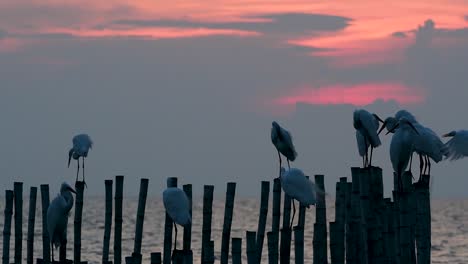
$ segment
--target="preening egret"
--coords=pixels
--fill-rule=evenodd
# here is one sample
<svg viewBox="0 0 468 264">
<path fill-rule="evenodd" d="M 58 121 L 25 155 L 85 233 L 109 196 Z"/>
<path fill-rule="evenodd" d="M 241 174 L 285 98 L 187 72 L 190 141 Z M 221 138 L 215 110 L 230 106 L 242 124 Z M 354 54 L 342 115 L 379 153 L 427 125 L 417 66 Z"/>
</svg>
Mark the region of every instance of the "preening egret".
<svg viewBox="0 0 468 264">
<path fill-rule="evenodd" d="M 447 147 L 447 158 L 450 158 L 450 160 L 457 160 L 462 158 L 468 156 L 468 130 L 460 130 L 456 131 L 452 131 L 442 136 L 445 137 L 451 137 L 451 139 L 450 140 L 446 142 L 445 146 Z"/>
<path fill-rule="evenodd" d="M 403 116 L 398 122 L 387 134 L 395 131 L 391 141 L 390 148 L 390 157 L 394 171 L 397 173 L 398 185 L 401 191 L 402 189 L 402 182 L 401 177 L 409 162 L 410 157 L 413 151 L 414 145 L 413 147 L 415 136 L 419 133 L 410 121 Z"/>
<path fill-rule="evenodd" d="M 47 229 L 49 234 L 50 240 L 52 247 L 52 262 L 54 259 L 54 245 L 56 249 L 63 243 L 66 243 L 67 232 L 67 228 L 69 213 L 73 206 L 74 200 L 72 193 L 76 193 L 72 187 L 66 183 L 62 183 L 59 194 L 52 201 L 49 206 L 47 210 Z"/>
<path fill-rule="evenodd" d="M 364 109 L 359 109 L 354 111 L 353 116 L 353 125 L 356 130 L 356 136 L 358 147 L 359 154 L 363 157 L 363 167 L 371 166 L 372 162 L 372 158 L 373 148 L 380 146 L 381 142 L 377 133 L 377 131 L 379 128 L 379 122 L 383 122 L 376 114 L 372 114 Z M 368 155 L 368 151 L 369 145 L 371 148 L 371 154 L 369 159 Z"/>
<path fill-rule="evenodd" d="M 316 205 L 316 193 L 320 191 L 313 182 L 306 178 L 305 174 L 301 170 L 297 168 L 290 168 L 289 170 L 285 170 L 282 166 L 281 170 L 281 174 L 280 178 L 283 191 L 292 198 L 293 210 L 293 215 L 291 220 L 291 224 L 290 229 L 292 226 L 295 214 L 295 210 L 294 199 L 305 205 L 308 209 L 310 205 Z"/>
<path fill-rule="evenodd" d="M 85 179 L 84 168 L 84 163 L 85 159 L 88 155 L 89 150 L 92 148 L 93 143 L 89 135 L 85 134 L 79 134 L 79 135 L 74 136 L 72 141 L 73 145 L 73 146 L 69 151 L 68 167 L 70 166 L 71 158 L 77 160 L 77 170 L 76 181 L 78 181 L 79 169 L 80 169 L 79 159 L 81 156 L 82 160 L 82 169 L 83 181 L 86 186 Z"/>
<path fill-rule="evenodd" d="M 177 224 L 182 225 L 180 226 L 186 227 L 191 224 L 191 218 L 189 210 L 189 201 L 187 196 L 184 191 L 176 187 L 168 187 L 163 193 L 163 201 L 166 211 L 173 221 L 175 232 L 174 250 L 176 249 L 177 237 Z"/>
<path fill-rule="evenodd" d="M 271 131 L 271 140 L 273 144 L 277 150 L 279 159 L 280 177 L 281 175 L 281 170 L 282 162 L 280 153 L 284 155 L 287 159 L 288 167 L 289 169 L 290 167 L 289 161 L 293 161 L 297 158 L 297 153 L 294 146 L 292 141 L 292 137 L 288 131 L 283 128 L 275 121 L 273 121 Z"/>
</svg>

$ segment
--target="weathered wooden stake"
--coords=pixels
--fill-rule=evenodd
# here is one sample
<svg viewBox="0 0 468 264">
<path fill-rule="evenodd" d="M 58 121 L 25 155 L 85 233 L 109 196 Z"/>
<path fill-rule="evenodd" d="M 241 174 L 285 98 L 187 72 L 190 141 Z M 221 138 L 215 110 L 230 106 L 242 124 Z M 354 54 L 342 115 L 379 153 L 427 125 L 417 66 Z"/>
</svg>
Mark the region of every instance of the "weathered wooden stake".
<svg viewBox="0 0 468 264">
<path fill-rule="evenodd" d="M 235 264 L 241 264 L 242 262 L 242 255 L 241 257 L 242 251 L 242 239 L 240 238 L 232 238 L 231 244 L 232 244 L 231 254 L 232 256 L 232 263 Z"/>
<path fill-rule="evenodd" d="M 214 190 L 214 186 L 212 185 L 205 185 L 204 187 L 203 206 L 203 212 L 202 235 L 202 261 L 205 259 L 211 259 L 211 256 L 205 256 L 205 249 L 209 246 L 211 239 L 212 212 L 213 194 Z"/>
<path fill-rule="evenodd" d="M 422 175 L 422 178 L 420 182 L 415 184 L 417 201 L 417 214 L 418 224 L 416 229 L 418 233 L 417 246 L 417 256 L 418 264 L 427 264 L 431 263 L 431 222 L 430 199 L 430 175 Z"/>
<path fill-rule="evenodd" d="M 411 247 L 410 214 L 409 212 L 410 208 L 410 203 L 409 201 L 411 189 L 411 184 L 412 176 L 411 172 L 408 171 L 402 174 L 403 190 L 398 192 L 398 198 L 400 213 L 399 219 L 400 219 L 399 231 L 400 237 L 399 245 L 400 249 L 400 263 L 404 264 L 411 263 Z"/>
<path fill-rule="evenodd" d="M 258 259 L 256 243 L 256 232 L 252 231 L 246 231 L 246 239 L 247 247 L 246 245 L 247 260 L 248 264 L 255 264 L 260 263 Z"/>
<path fill-rule="evenodd" d="M 314 224 L 313 245 L 313 258 L 314 264 L 326 264 L 328 260 L 327 253 L 327 228 L 326 211 L 325 192 L 324 179 L 324 175 L 315 175 L 315 183 L 319 189 L 324 192 L 317 192 L 316 217 L 316 223 Z"/>
<path fill-rule="evenodd" d="M 154 252 L 156 253 L 151 253 L 150 258 L 150 263 L 153 264 L 161 264 L 161 253 L 159 252 Z"/>
<path fill-rule="evenodd" d="M 294 227 L 294 233 L 295 253 L 295 263 L 298 264 L 303 264 L 304 262 L 304 230 L 302 226 L 299 225 Z"/>
<path fill-rule="evenodd" d="M 148 188 L 149 180 L 145 178 L 142 178 L 140 184 L 139 199 L 137 211 L 136 227 L 135 232 L 134 250 L 133 251 L 134 254 L 141 254 L 141 246 L 142 242 L 143 228 L 145 214 L 145 210 Z"/>
<path fill-rule="evenodd" d="M 121 249 L 122 237 L 122 228 L 123 220 L 122 213 L 123 207 L 122 209 L 123 203 L 123 188 L 124 176 L 116 176 L 115 183 L 116 181 L 115 202 L 115 208 L 114 229 L 115 227 L 114 234 L 114 264 L 122 264 L 122 253 Z"/>
<path fill-rule="evenodd" d="M 330 248 L 331 264 L 335 264 L 340 263 L 338 259 L 338 253 L 339 249 L 337 248 L 338 240 L 339 240 L 338 235 L 338 229 L 339 227 L 336 221 L 334 222 L 329 222 L 330 243 Z"/>
<path fill-rule="evenodd" d="M 232 182 L 228 182 L 227 185 L 226 195 L 224 219 L 222 235 L 221 254 L 221 259 L 220 264 L 227 264 L 229 256 L 229 247 L 231 228 L 232 220 L 233 216 L 234 202 L 236 186 L 236 183 Z"/>
<path fill-rule="evenodd" d="M 280 230 L 280 226 L 281 208 L 280 210 L 281 204 L 281 182 L 279 178 L 275 178 L 274 181 L 273 186 L 273 190 L 272 219 L 272 231 L 275 232 L 279 232 Z"/>
<path fill-rule="evenodd" d="M 74 263 L 76 264 L 80 264 L 81 262 L 81 232 L 82 218 L 82 214 L 84 198 L 84 182 L 78 181 L 75 183 L 76 199 L 75 205 L 74 224 Z"/>
<path fill-rule="evenodd" d="M 20 264 L 22 260 L 22 218 L 23 216 L 22 212 L 23 206 L 23 183 L 21 182 L 14 182 L 14 203 L 15 209 L 14 213 L 15 223 L 15 253 L 14 258 L 15 264 Z"/>
<path fill-rule="evenodd" d="M 256 244 L 257 250 L 256 250 L 258 262 L 260 263 L 262 256 L 262 252 L 264 240 L 266 226 L 266 222 L 268 213 L 269 198 L 270 186 L 270 182 L 268 181 L 262 181 L 261 184 L 261 198 L 259 218 L 257 231 Z"/>
<path fill-rule="evenodd" d="M 189 259 L 191 254 L 192 258 L 192 263 L 193 261 L 193 253 L 191 252 L 191 236 L 192 226 L 190 223 L 188 226 L 184 227 L 183 240 L 183 250 L 185 251 L 186 257 L 188 253 L 189 254 Z M 184 186 L 183 184 L 183 189 L 187 196 L 189 201 L 189 211 L 191 219 L 193 219 L 192 216 L 192 185 L 190 184 L 185 184 Z"/>
<path fill-rule="evenodd" d="M 352 206 L 355 202 L 354 194 L 352 192 L 354 184 L 350 182 L 346 184 L 345 194 L 346 206 L 346 217 L 345 221 L 346 223 L 345 230 L 346 228 L 345 235 L 346 233 L 345 240 L 345 255 L 347 264 L 355 264 L 357 260 L 356 230 L 356 226 L 354 223 L 354 209 Z"/>
<path fill-rule="evenodd" d="M 6 190 L 5 193 L 5 200 L 6 200 L 4 213 L 4 217 L 3 238 L 3 248 L 2 263 L 5 264 L 9 264 L 10 243 L 11 229 L 11 225 L 13 212 L 14 192 L 11 190 Z"/>
<path fill-rule="evenodd" d="M 171 255 L 172 245 L 172 234 L 173 222 L 171 218 L 167 212 L 166 211 L 165 218 L 164 238 L 163 257 L 163 263 L 166 264 L 170 264 L 172 253 Z M 177 178 L 175 177 L 169 177 L 167 180 L 167 186 L 168 188 L 173 187 L 177 187 Z"/>
<path fill-rule="evenodd" d="M 290 260 L 291 235 L 290 223 L 291 203 L 291 197 L 285 193 L 284 197 L 283 220 L 283 225 L 281 230 L 280 253 L 280 263 L 283 264 L 289 264 Z"/>
<path fill-rule="evenodd" d="M 29 208 L 28 223 L 27 244 L 27 263 L 29 264 L 33 264 L 34 262 L 33 254 L 34 252 L 34 231 L 35 223 L 36 203 L 37 191 L 37 187 L 31 187 L 30 190 Z"/>
<path fill-rule="evenodd" d="M 214 241 L 212 240 L 210 240 L 205 248 L 205 250 L 204 259 L 202 260 L 204 264 L 213 264 L 214 262 Z"/>
<path fill-rule="evenodd" d="M 102 264 L 110 264 L 109 261 L 109 248 L 111 232 L 112 220 L 112 205 L 113 181 L 111 180 L 105 180 L 105 226 L 104 230 L 103 247 Z"/>
<path fill-rule="evenodd" d="M 272 232 L 267 232 L 268 253 L 268 263 L 271 264 L 278 264 L 278 259 L 279 255 L 278 254 L 278 238 L 279 232 L 271 231 Z"/>
<path fill-rule="evenodd" d="M 347 177 L 341 177 L 339 182 L 337 182 L 336 187 L 335 213 L 336 236 L 335 247 L 336 249 L 334 253 L 335 255 L 332 259 L 334 258 L 336 263 L 340 263 L 344 264 L 345 256 L 345 227 L 346 205 L 346 195 Z M 330 233 L 330 242 L 332 237 Z"/>
<path fill-rule="evenodd" d="M 47 230 L 47 212 L 49 204 L 49 185 L 45 184 L 41 184 L 43 185 L 40 185 L 41 192 L 42 210 L 42 230 L 43 258 L 42 260 L 46 263 L 50 263 L 50 245 L 51 247 L 50 241 L 49 234 Z"/>
</svg>

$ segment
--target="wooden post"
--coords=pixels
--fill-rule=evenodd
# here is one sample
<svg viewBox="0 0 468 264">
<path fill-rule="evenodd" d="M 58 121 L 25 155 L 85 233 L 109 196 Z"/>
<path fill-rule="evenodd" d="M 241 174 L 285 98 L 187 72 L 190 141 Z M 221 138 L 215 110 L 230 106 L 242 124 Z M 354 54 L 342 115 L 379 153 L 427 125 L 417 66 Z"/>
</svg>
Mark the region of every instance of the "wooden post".
<svg viewBox="0 0 468 264">
<path fill-rule="evenodd" d="M 340 263 L 338 259 L 338 254 L 339 249 L 337 248 L 338 240 L 338 229 L 339 227 L 336 221 L 334 222 L 329 222 L 330 242 L 330 250 L 331 260 L 331 264 L 335 264 Z"/>
<path fill-rule="evenodd" d="M 385 208 L 383 217 L 384 221 L 384 229 L 383 233 L 384 237 L 385 258 L 384 263 L 388 263 L 391 264 L 395 263 L 395 239 L 393 219 L 394 219 L 393 212 L 393 203 L 390 198 L 385 198 Z"/>
<path fill-rule="evenodd" d="M 283 220 L 283 225 L 281 230 L 280 253 L 280 263 L 283 264 L 289 264 L 290 260 L 291 235 L 290 223 L 291 203 L 291 197 L 285 193 L 284 197 Z"/>
<path fill-rule="evenodd" d="M 124 176 L 116 176 L 115 183 L 116 181 L 115 202 L 115 208 L 114 229 L 115 227 L 114 234 L 114 264 L 122 264 L 122 254 L 121 250 L 122 236 L 122 228 L 123 220 L 122 213 L 123 207 L 122 209 L 123 203 L 123 188 Z"/>
<path fill-rule="evenodd" d="M 109 261 L 109 248 L 111 232 L 112 218 L 112 205 L 113 181 L 111 180 L 105 180 L 105 226 L 104 230 L 103 247 L 102 264 L 107 264 Z"/>
<path fill-rule="evenodd" d="M 231 228 L 233 214 L 236 183 L 234 182 L 228 182 L 227 185 L 226 197 L 225 206 L 225 210 L 223 228 L 222 234 L 221 255 L 221 259 L 220 264 L 227 264 L 229 256 L 229 247 Z"/>
<path fill-rule="evenodd" d="M 349 215 L 349 222 L 348 229 L 349 227 L 347 238 L 348 239 L 347 244 L 346 255 L 347 263 L 365 263 L 363 258 L 362 249 L 365 243 L 362 237 L 361 231 L 360 192 L 360 182 L 359 184 L 360 176 L 360 172 L 361 168 L 357 167 L 352 167 L 351 169 L 352 177 L 350 209 L 346 217 Z"/>
<path fill-rule="evenodd" d="M 161 264 L 161 253 L 159 252 L 154 252 L 156 253 L 151 253 L 150 258 L 151 256 L 150 263 L 153 264 Z"/>
<path fill-rule="evenodd" d="M 247 260 L 248 264 L 254 264 L 261 263 L 258 261 L 258 257 L 256 243 L 256 232 L 252 231 L 246 231 L 246 239 L 247 247 L 246 245 Z"/>
<path fill-rule="evenodd" d="M 345 239 L 345 255 L 347 264 L 352 264 L 356 263 L 357 259 L 356 240 L 356 230 L 353 228 L 357 227 L 353 224 L 353 213 L 354 209 L 352 206 L 354 203 L 354 197 L 352 191 L 354 184 L 351 182 L 346 184 L 345 194 L 346 206 L 346 211 L 345 220 L 346 224 Z"/>
<path fill-rule="evenodd" d="M 304 230 L 302 226 L 299 225 L 294 227 L 294 233 L 295 253 L 295 263 L 298 264 L 303 264 L 304 262 Z"/>
<path fill-rule="evenodd" d="M 382 169 L 378 167 L 372 167 L 369 169 L 370 177 L 370 198 L 371 212 L 369 216 L 370 218 L 371 229 L 370 230 L 371 238 L 372 256 L 375 260 L 375 262 L 380 263 L 384 263 L 384 248 L 383 229 L 384 231 L 383 222 L 384 222 L 383 217 L 385 207 L 383 193 L 383 188 Z"/>
<path fill-rule="evenodd" d="M 315 183 L 319 189 L 324 192 L 317 192 L 316 217 L 316 221 L 314 225 L 313 244 L 313 258 L 314 264 L 325 264 L 328 262 L 327 251 L 327 228 L 326 211 L 325 192 L 324 179 L 324 175 L 315 175 Z"/>
<path fill-rule="evenodd" d="M 29 210 L 28 223 L 27 244 L 27 263 L 29 264 L 33 264 L 34 262 L 33 254 L 34 252 L 34 231 L 35 223 L 36 203 L 37 191 L 37 187 L 31 187 L 30 189 Z"/>
<path fill-rule="evenodd" d="M 393 191 L 392 194 L 394 202 L 393 203 L 393 209 L 392 213 L 393 217 L 394 239 L 393 244 L 394 242 L 395 256 L 395 263 L 397 264 L 401 264 L 400 259 L 400 235 L 399 231 L 400 221 L 400 209 L 398 193 L 397 191 Z"/>
<path fill-rule="evenodd" d="M 5 197 L 6 201 L 5 205 L 4 216 L 3 239 L 3 248 L 2 263 L 5 264 L 9 264 L 10 243 L 11 227 L 12 218 L 13 212 L 14 192 L 11 190 L 6 190 L 5 193 Z"/>
<path fill-rule="evenodd" d="M 211 236 L 212 214 L 212 208 L 213 198 L 214 186 L 212 185 L 205 185 L 204 187 L 203 206 L 203 212 L 202 235 L 202 251 L 201 249 L 202 257 L 202 261 L 205 259 L 210 259 L 209 256 L 205 256 L 205 249 L 208 247 L 211 240 Z"/>
<path fill-rule="evenodd" d="M 242 262 L 241 251 L 242 253 L 242 239 L 240 238 L 232 238 L 232 242 L 231 240 L 232 246 L 231 252 L 232 258 L 232 264 L 241 264 Z"/>
<path fill-rule="evenodd" d="M 256 240 L 256 244 L 257 250 L 256 250 L 258 262 L 260 263 L 261 262 L 264 239 L 265 233 L 266 223 L 268 212 L 269 198 L 269 194 L 270 188 L 269 181 L 262 181 L 261 184 L 261 198 L 259 218 L 258 226 L 256 236 L 257 234 Z"/>
<path fill-rule="evenodd" d="M 23 199 L 22 194 L 23 196 L 23 183 L 21 182 L 14 182 L 14 203 L 15 209 L 14 213 L 15 223 L 15 253 L 14 258 L 15 264 L 20 264 L 22 260 L 22 219 Z"/>
<path fill-rule="evenodd" d="M 279 232 L 280 230 L 280 219 L 281 213 L 280 209 L 281 205 L 281 182 L 279 178 L 275 178 L 274 180 L 273 187 L 273 191 L 272 220 L 272 231 L 275 232 Z"/>
<path fill-rule="evenodd" d="M 403 190 L 398 193 L 398 198 L 400 213 L 399 219 L 400 219 L 399 231 L 400 237 L 399 248 L 400 246 L 400 261 L 402 264 L 411 263 L 411 240 L 410 227 L 409 200 L 411 184 L 412 175 L 410 171 L 403 173 L 402 177 L 403 183 Z"/>
<path fill-rule="evenodd" d="M 81 262 L 81 234 L 82 214 L 84 198 L 84 182 L 78 181 L 75 183 L 76 199 L 75 205 L 74 224 L 74 263 L 76 264 L 80 264 Z"/>
<path fill-rule="evenodd" d="M 361 224 L 360 229 L 360 235 L 362 239 L 363 246 L 360 251 L 361 255 L 361 259 L 362 263 L 373 263 L 369 261 L 369 243 L 368 239 L 369 239 L 368 233 L 369 223 L 368 215 L 370 214 L 370 205 L 369 198 L 370 178 L 369 169 L 365 168 L 365 169 L 360 168 L 357 172 L 358 173 L 359 181 L 360 205 L 360 214 L 361 212 L 360 221 Z"/>
<path fill-rule="evenodd" d="M 192 226 L 190 223 L 188 226 L 184 227 L 183 240 L 183 248 L 187 255 L 187 251 L 191 251 L 191 236 Z M 184 186 L 183 184 L 183 189 L 187 196 L 189 201 L 189 211 L 191 219 L 193 219 L 192 216 L 192 185 L 190 184 L 185 184 Z M 193 259 L 193 255 L 191 252 L 190 255 L 192 255 L 192 259 Z"/>
<path fill-rule="evenodd" d="M 417 201 L 417 217 L 418 221 L 417 230 L 418 234 L 417 245 L 417 256 L 418 264 L 427 264 L 431 263 L 431 222 L 430 199 L 430 195 L 429 191 L 430 185 L 430 175 L 422 175 L 421 181 L 415 184 Z"/>
<path fill-rule="evenodd" d="M 335 221 L 336 229 L 335 231 L 336 235 L 335 248 L 336 246 L 335 254 L 334 258 L 335 258 L 336 263 L 340 263 L 344 264 L 345 256 L 345 229 L 346 205 L 346 200 L 347 178 L 345 177 L 341 177 L 339 182 L 337 182 L 336 187 L 335 213 Z M 330 242 L 332 237 L 330 233 Z"/>
<path fill-rule="evenodd" d="M 134 248 L 133 253 L 137 254 L 141 254 L 141 248 L 143 231 L 143 227 L 145 214 L 145 210 L 147 195 L 149 180 L 145 178 L 143 178 L 140 182 L 139 200 L 138 204 L 137 215 L 136 224 L 135 235 Z"/>
<path fill-rule="evenodd" d="M 42 212 L 42 230 L 43 252 L 43 258 L 42 260 L 46 263 L 50 263 L 50 245 L 51 247 L 49 235 L 47 228 L 47 212 L 49 204 L 49 185 L 45 184 L 41 184 L 43 185 L 40 185 L 41 192 Z"/>
<path fill-rule="evenodd" d="M 206 246 L 205 249 L 204 259 L 201 261 L 205 264 L 213 264 L 214 262 L 214 241 L 212 240 L 210 240 Z"/>
<path fill-rule="evenodd" d="M 278 264 L 278 238 L 279 232 L 271 231 L 272 232 L 267 232 L 268 253 L 268 263 L 271 264 Z"/>
<path fill-rule="evenodd" d="M 172 245 L 172 234 L 173 222 L 171 218 L 167 212 L 165 214 L 165 230 L 164 234 L 163 261 L 164 264 L 170 264 L 172 253 L 171 255 Z M 175 177 L 169 177 L 167 180 L 167 188 L 176 187 L 177 187 L 177 178 Z"/>
</svg>

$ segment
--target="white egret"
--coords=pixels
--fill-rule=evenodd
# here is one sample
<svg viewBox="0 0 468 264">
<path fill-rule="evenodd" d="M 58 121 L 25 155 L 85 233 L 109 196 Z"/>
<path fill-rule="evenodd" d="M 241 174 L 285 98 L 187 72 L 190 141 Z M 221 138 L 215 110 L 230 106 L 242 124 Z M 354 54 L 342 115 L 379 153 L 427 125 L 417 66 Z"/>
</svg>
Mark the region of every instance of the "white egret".
<svg viewBox="0 0 468 264">
<path fill-rule="evenodd" d="M 49 206 L 47 210 L 47 229 L 49 234 L 50 240 L 52 247 L 52 262 L 54 259 L 54 245 L 56 249 L 57 248 L 66 242 L 68 221 L 69 213 L 73 206 L 74 200 L 72 193 L 76 193 L 74 189 L 71 186 L 64 182 L 61 186 L 59 194 L 52 201 Z"/>
<path fill-rule="evenodd" d="M 174 250 L 176 249 L 177 237 L 177 224 L 182 225 L 180 226 L 186 227 L 191 224 L 191 218 L 189 210 L 189 201 L 187 196 L 184 191 L 176 187 L 168 187 L 163 193 L 163 201 L 166 211 L 170 217 L 173 221 L 175 232 Z"/>
<path fill-rule="evenodd" d="M 468 156 L 468 130 L 459 130 L 457 131 L 452 131 L 448 133 L 443 135 L 443 137 L 451 137 L 451 139 L 444 144 L 447 148 L 447 158 L 450 158 L 450 160 L 457 160 L 462 158 Z"/>
<path fill-rule="evenodd" d="M 313 182 L 306 178 L 305 174 L 301 170 L 297 168 L 290 168 L 289 170 L 285 170 L 282 166 L 281 170 L 281 174 L 280 178 L 281 182 L 281 186 L 284 192 L 292 198 L 293 210 L 293 215 L 291 220 L 291 224 L 290 229 L 292 226 L 295 214 L 295 210 L 294 199 L 305 205 L 308 209 L 310 205 L 316 205 L 316 193 L 320 191 Z"/>
<path fill-rule="evenodd" d="M 280 177 L 281 173 L 282 162 L 280 153 L 284 155 L 287 159 L 288 167 L 289 169 L 290 167 L 289 161 L 293 161 L 297 158 L 297 153 L 293 144 L 291 134 L 287 130 L 283 128 L 275 121 L 273 121 L 271 131 L 271 140 L 273 144 L 277 150 L 279 159 Z"/>
<path fill-rule="evenodd" d="M 409 161 L 411 155 L 414 150 L 414 142 L 415 136 L 419 134 L 419 133 L 410 120 L 404 117 L 402 117 L 398 122 L 387 134 L 395 131 L 391 141 L 390 148 L 390 157 L 394 171 L 396 172 L 397 176 L 398 185 L 400 190 L 402 189 L 402 179 L 401 181 L 402 174 L 408 165 Z"/>
<path fill-rule="evenodd" d="M 379 122 L 384 122 L 375 114 L 373 114 L 363 109 L 359 109 L 354 111 L 353 116 L 353 125 L 356 130 L 356 136 L 358 147 L 359 154 L 363 157 L 363 167 L 371 166 L 372 162 L 372 157 L 373 149 L 381 145 L 381 142 L 377 132 L 379 128 Z M 368 148 L 371 147 L 371 151 L 370 158 L 368 156 Z"/>
<path fill-rule="evenodd" d="M 86 186 L 85 179 L 84 169 L 85 169 L 84 163 L 85 159 L 88 155 L 89 150 L 92 148 L 93 143 L 89 135 L 85 134 L 79 134 L 79 135 L 74 136 L 72 141 L 73 145 L 73 146 L 69 151 L 68 167 L 70 166 L 71 158 L 77 160 L 77 170 L 76 181 L 78 181 L 79 170 L 80 168 L 79 158 L 81 157 L 82 159 L 82 169 L 83 181 Z"/>
</svg>

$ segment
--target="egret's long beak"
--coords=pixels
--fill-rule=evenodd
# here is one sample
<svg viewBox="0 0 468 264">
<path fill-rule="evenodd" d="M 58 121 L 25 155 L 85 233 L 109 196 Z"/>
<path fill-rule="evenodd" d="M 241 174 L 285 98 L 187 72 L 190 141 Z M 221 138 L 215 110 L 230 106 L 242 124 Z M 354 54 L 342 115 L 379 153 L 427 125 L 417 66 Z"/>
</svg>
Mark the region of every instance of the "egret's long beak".
<svg viewBox="0 0 468 264">
<path fill-rule="evenodd" d="M 384 122 L 378 115 L 374 113 L 373 115 L 379 122 L 384 123 Z"/>
<path fill-rule="evenodd" d="M 76 194 L 76 191 L 72 188 L 70 187 L 69 189 L 71 192 Z"/>
<path fill-rule="evenodd" d="M 394 132 L 395 129 L 399 127 L 400 124 L 398 122 L 394 127 L 389 130 L 386 134 L 387 135 L 390 133 Z"/>
<path fill-rule="evenodd" d="M 412 127 L 412 128 L 415 132 L 415 133 L 419 135 L 419 133 L 412 123 L 410 122 L 407 123 Z"/>
<path fill-rule="evenodd" d="M 442 137 L 450 137 L 449 133 L 442 135 Z"/>
<path fill-rule="evenodd" d="M 73 149 L 70 150 L 68 156 L 69 154 L 68 161 L 68 168 L 69 168 L 71 160 L 73 153 Z"/>
<path fill-rule="evenodd" d="M 385 122 L 387 121 L 383 122 L 382 126 L 378 132 L 378 136 L 386 126 L 387 122 Z"/>
</svg>

